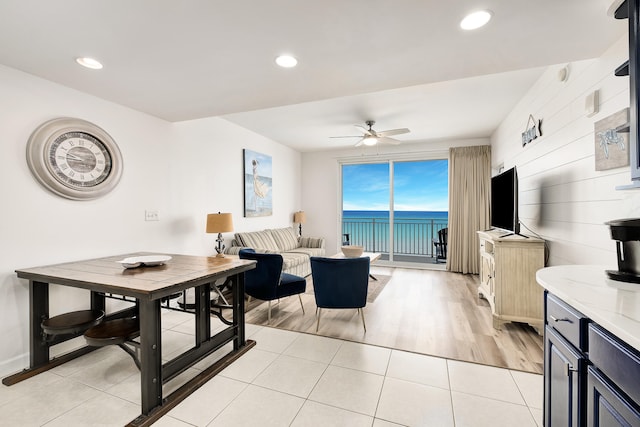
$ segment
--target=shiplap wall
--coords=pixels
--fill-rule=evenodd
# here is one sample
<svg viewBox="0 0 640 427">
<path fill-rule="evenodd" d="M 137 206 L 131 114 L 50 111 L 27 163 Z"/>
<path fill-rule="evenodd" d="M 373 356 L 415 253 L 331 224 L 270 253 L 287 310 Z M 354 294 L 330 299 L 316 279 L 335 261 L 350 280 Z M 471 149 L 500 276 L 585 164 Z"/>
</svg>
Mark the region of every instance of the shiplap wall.
<svg viewBox="0 0 640 427">
<path fill-rule="evenodd" d="M 629 77 L 614 77 L 614 70 L 628 58 L 627 38 L 622 38 L 598 59 L 569 63 L 569 76 L 566 82 L 558 81 L 558 72 L 565 64 L 549 68 L 503 122 L 492 136 L 492 164 L 494 168 L 503 163 L 506 169 L 516 165 L 519 177 L 519 210 L 522 234 L 537 234 L 548 241 L 549 257 L 547 265 L 582 264 L 616 265 L 615 245 L 604 222 L 614 219 L 640 216 L 640 190 L 615 191 L 616 186 L 631 184 L 629 166 L 600 172 L 595 170 L 594 122 L 629 106 Z M 526 129 L 529 113 L 542 122 L 543 135 L 523 148 L 520 135 Z M 585 109 L 585 98 L 595 90 L 599 91 L 599 113 L 588 118 Z"/>
</svg>

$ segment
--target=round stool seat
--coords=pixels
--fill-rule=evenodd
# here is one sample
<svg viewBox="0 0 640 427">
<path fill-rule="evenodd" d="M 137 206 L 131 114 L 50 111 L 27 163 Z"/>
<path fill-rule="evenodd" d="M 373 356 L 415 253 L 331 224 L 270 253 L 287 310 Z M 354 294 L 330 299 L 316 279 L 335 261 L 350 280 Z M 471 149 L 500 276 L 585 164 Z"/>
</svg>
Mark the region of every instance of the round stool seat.
<svg viewBox="0 0 640 427">
<path fill-rule="evenodd" d="M 105 315 L 104 311 L 100 310 L 80 310 L 82 311 L 77 311 L 66 313 L 46 319 L 41 322 L 41 327 L 46 334 L 53 335 L 73 334 L 82 332 L 102 322 Z"/>
<path fill-rule="evenodd" d="M 120 345 L 136 337 L 139 333 L 139 321 L 135 318 L 120 318 L 106 321 L 87 330 L 84 335 L 88 345 L 93 346 Z"/>
</svg>

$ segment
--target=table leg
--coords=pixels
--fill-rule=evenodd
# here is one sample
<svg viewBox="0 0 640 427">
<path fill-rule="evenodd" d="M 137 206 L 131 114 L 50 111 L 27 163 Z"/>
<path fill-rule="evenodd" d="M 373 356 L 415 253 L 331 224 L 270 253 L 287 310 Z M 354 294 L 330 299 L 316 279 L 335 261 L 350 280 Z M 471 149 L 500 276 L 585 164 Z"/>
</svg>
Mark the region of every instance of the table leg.
<svg viewBox="0 0 640 427">
<path fill-rule="evenodd" d="M 48 363 L 50 358 L 49 345 L 43 338 L 43 332 L 41 326 L 41 322 L 49 317 L 49 284 L 44 282 L 30 281 L 29 284 L 30 306 L 30 367 L 33 368 Z"/>
<path fill-rule="evenodd" d="M 160 300 L 147 300 L 141 299 L 139 303 L 140 341 L 141 383 L 141 392 L 142 414 L 147 415 L 156 407 L 162 405 L 162 384 L 161 333 L 161 325 Z"/>
<path fill-rule="evenodd" d="M 203 343 L 209 340 L 211 336 L 211 321 L 210 310 L 211 302 L 210 295 L 211 287 L 209 283 L 195 288 L 195 331 L 196 347 L 199 347 Z"/>
<path fill-rule="evenodd" d="M 101 310 L 106 313 L 106 299 L 104 294 L 93 291 L 91 291 L 91 308 L 95 310 Z"/>
<path fill-rule="evenodd" d="M 245 335 L 245 323 L 244 318 L 245 314 L 244 293 L 245 286 L 244 285 L 244 273 L 236 274 L 233 280 L 232 294 L 233 296 L 233 324 L 237 329 L 237 333 L 234 342 L 234 350 L 238 350 L 246 344 Z"/>
</svg>

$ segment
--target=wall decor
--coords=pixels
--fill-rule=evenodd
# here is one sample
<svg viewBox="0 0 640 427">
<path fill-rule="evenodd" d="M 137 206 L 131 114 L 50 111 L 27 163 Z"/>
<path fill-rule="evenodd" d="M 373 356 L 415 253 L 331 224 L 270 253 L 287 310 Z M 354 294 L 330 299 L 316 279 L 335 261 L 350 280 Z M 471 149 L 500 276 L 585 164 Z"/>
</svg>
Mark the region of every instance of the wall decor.
<svg viewBox="0 0 640 427">
<path fill-rule="evenodd" d="M 113 190 L 121 178 L 123 165 L 121 152 L 113 139 L 106 131 L 94 124 L 81 119 L 63 117 L 50 120 L 37 127 L 29 138 L 26 149 L 27 163 L 33 175 L 42 186 L 57 195 L 74 200 L 88 200 L 98 198 Z"/>
<path fill-rule="evenodd" d="M 612 169 L 622 167 L 629 165 L 629 108 L 625 108 L 605 118 L 594 123 L 595 163 L 595 170 L 598 171 Z"/>
<path fill-rule="evenodd" d="M 537 138 L 537 137 L 542 136 L 541 126 L 542 120 L 536 121 L 530 113 L 525 130 L 522 134 L 522 145 L 523 147 Z"/>
<path fill-rule="evenodd" d="M 272 157 L 247 149 L 243 149 L 244 161 L 244 217 L 251 217 L 268 216 L 272 215 Z"/>
</svg>

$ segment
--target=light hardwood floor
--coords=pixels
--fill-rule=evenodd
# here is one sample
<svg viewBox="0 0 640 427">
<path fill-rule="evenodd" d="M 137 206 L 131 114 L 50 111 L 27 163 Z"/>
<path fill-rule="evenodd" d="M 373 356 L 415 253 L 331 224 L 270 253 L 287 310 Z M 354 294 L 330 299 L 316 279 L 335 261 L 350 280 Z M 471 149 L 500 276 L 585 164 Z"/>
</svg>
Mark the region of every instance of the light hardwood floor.
<svg viewBox="0 0 640 427">
<path fill-rule="evenodd" d="M 521 324 L 506 324 L 500 332 L 492 327 L 491 313 L 487 302 L 477 295 L 478 276 L 436 271 L 372 266 L 372 274 L 392 275 L 391 280 L 373 303 L 368 303 L 364 310 L 367 329 L 365 334 L 357 310 L 323 310 L 318 335 L 337 338 L 436 356 L 537 373 L 542 373 L 543 363 L 543 339 L 530 326 Z M 270 326 L 267 321 L 267 302 L 252 299 L 246 306 L 246 322 L 253 324 L 315 334 L 316 322 L 316 308 L 314 296 L 309 294 L 301 294 L 306 313 L 303 315 L 297 295 L 272 302 L 272 318 Z"/>
</svg>

